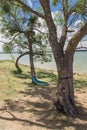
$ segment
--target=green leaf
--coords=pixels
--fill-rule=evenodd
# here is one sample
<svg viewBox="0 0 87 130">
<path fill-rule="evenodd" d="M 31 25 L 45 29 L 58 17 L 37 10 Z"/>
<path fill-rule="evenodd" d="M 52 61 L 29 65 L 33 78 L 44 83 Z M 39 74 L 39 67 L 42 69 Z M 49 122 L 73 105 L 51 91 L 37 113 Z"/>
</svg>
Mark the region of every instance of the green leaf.
<svg viewBox="0 0 87 130">
<path fill-rule="evenodd" d="M 10 5 L 7 3 L 6 2 L 3 6 L 3 11 L 4 9 L 5 13 L 10 13 Z"/>
<path fill-rule="evenodd" d="M 52 3 L 55 7 L 57 5 L 59 0 L 52 0 Z"/>
</svg>

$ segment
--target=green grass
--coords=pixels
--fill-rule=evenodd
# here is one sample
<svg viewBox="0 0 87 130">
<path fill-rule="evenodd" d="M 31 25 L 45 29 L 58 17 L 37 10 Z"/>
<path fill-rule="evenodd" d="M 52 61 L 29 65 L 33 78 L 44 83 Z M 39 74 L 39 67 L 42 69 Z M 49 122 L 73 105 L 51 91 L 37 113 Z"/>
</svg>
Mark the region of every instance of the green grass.
<svg viewBox="0 0 87 130">
<path fill-rule="evenodd" d="M 4 100 L 8 98 L 15 98 L 17 96 L 18 92 L 17 90 L 20 89 L 25 89 L 26 85 L 23 84 L 23 82 L 30 82 L 30 78 L 27 77 L 27 79 L 23 79 L 21 75 L 19 73 L 18 75 L 15 67 L 13 62 L 9 61 L 1 61 L 0 64 L 0 87 L 1 91 L 0 96 L 0 100 Z M 12 73 L 15 72 L 16 72 L 16 73 Z"/>
<path fill-rule="evenodd" d="M 83 75 L 85 74 L 79 74 L 81 75 L 77 74 L 74 76 L 74 84 L 75 88 L 79 88 L 78 89 L 82 88 L 82 89 L 86 87 L 87 89 L 87 74 Z"/>
<path fill-rule="evenodd" d="M 25 122 L 20 115 L 20 119 L 15 119 L 16 122 L 19 121 L 19 123 L 24 121 L 24 123 L 27 122 L 26 124 L 29 125 L 28 122 L 28 118 L 30 120 L 27 116 L 30 112 L 33 113 L 33 116 L 31 114 L 31 120 L 34 116 L 37 117 L 41 114 L 41 118 L 42 117 L 40 121 L 45 125 L 45 128 L 40 126 L 38 127 L 36 124 L 36 128 L 39 130 L 48 130 L 51 128 L 53 130 L 58 130 L 58 128 L 62 130 L 63 130 L 64 127 L 64 130 L 75 130 L 82 129 L 80 130 L 87 128 L 86 125 L 85 121 L 87 121 L 86 111 L 87 110 L 83 109 L 84 111 L 81 110 L 82 113 L 83 111 L 83 115 L 78 119 L 84 122 L 84 124 L 82 127 L 81 121 L 80 123 L 77 119 L 73 120 L 73 118 L 68 118 L 49 107 L 49 109 L 48 110 L 48 106 L 50 106 L 49 99 L 51 102 L 51 95 L 50 95 L 52 91 L 53 85 L 56 86 L 57 78 L 57 77 L 53 72 L 40 69 L 36 69 L 36 74 L 38 78 L 40 80 L 48 82 L 50 85 L 43 88 L 39 86 L 32 84 L 31 79 L 30 69 L 28 66 L 20 65 L 23 71 L 20 75 L 20 72 L 19 74 L 15 67 L 14 62 L 8 61 L 0 61 L 0 101 L 7 103 L 8 106 L 13 105 L 15 111 L 11 111 L 14 113 L 15 112 L 17 113 L 15 115 L 19 113 L 19 115 L 21 114 L 20 110 L 21 110 L 26 114 L 24 119 L 26 119 Z M 76 75 L 78 74 L 74 75 L 74 87 L 80 91 L 80 89 L 82 90 L 87 87 L 87 75 Z M 1 118 L 0 119 L 0 128 L 3 130 L 4 130 L 4 126 L 8 125 L 8 120 L 10 123 L 10 118 L 5 118 L 3 117 L 5 116 L 0 116 L 4 118 Z M 81 98 L 81 96 L 80 99 L 82 104 L 84 102 L 86 109 L 86 105 L 83 98 L 82 100 Z M 29 129 L 25 127 L 25 129 L 23 127 L 23 130 L 28 130 Z M 49 129 L 47 128 L 47 124 L 50 128 Z M 48 104 L 47 106 L 47 110 L 46 108 L 46 104 Z M 37 124 L 39 124 L 38 122 L 37 120 Z M 83 93 L 81 92 L 80 92 L 81 94 Z M 21 105 L 25 104 L 24 105 L 24 106 Z M 17 124 L 16 124 L 17 126 L 19 125 Z M 82 99 L 84 96 L 83 94 L 83 96 Z M 79 105 L 82 106 L 81 104 Z M 9 115 L 11 112 L 10 110 L 10 112 Z M 21 97 L 20 95 L 21 93 Z M 26 108 L 27 106 L 27 110 Z"/>
<path fill-rule="evenodd" d="M 4 100 L 8 98 L 16 98 L 18 94 L 18 91 L 16 90 L 25 90 L 23 89 L 28 88 L 28 86 L 30 83 L 32 87 L 34 85 L 32 84 L 31 83 L 31 78 L 30 69 L 29 67 L 24 65 L 20 65 L 21 69 L 22 67 L 23 72 L 20 74 L 15 67 L 14 62 L 10 61 L 0 61 L 0 91 L 1 89 L 0 98 L 1 96 L 0 100 Z M 43 81 L 50 82 L 50 83 L 54 81 L 55 83 L 57 80 L 57 76 L 51 72 L 48 72 L 44 70 L 37 69 L 36 72 L 36 74 L 38 78 L 39 79 Z"/>
<path fill-rule="evenodd" d="M 32 87 L 34 85 L 32 84 L 31 83 L 31 78 L 30 69 L 29 67 L 24 65 L 20 65 L 20 67 L 21 67 L 23 71 L 22 74 L 18 73 L 17 69 L 15 67 L 14 62 L 10 61 L 0 61 L 0 91 L 1 89 L 0 98 L 1 96 L 0 100 L 3 100 L 9 98 L 14 98 L 18 95 L 18 91 L 16 90 L 23 90 L 29 86 L 30 83 Z M 39 79 L 43 81 L 49 82 L 51 85 L 51 82 L 54 82 L 56 85 L 57 80 L 57 76 L 52 72 L 41 69 L 36 69 L 36 74 L 38 78 Z M 79 75 L 81 76 L 76 75 L 75 77 L 74 75 L 74 84 L 75 88 L 80 88 L 87 87 L 87 75 Z"/>
</svg>

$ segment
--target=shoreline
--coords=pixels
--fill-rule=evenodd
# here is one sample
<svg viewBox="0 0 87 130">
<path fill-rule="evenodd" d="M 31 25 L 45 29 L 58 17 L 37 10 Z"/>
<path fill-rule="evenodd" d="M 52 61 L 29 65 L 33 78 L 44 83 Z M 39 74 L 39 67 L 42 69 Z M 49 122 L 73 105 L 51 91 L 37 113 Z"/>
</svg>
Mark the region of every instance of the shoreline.
<svg viewBox="0 0 87 130">
<path fill-rule="evenodd" d="M 57 71 L 54 69 L 49 69 L 37 67 L 34 68 L 39 69 L 51 72 L 55 74 L 57 74 Z M 79 75 L 77 76 L 82 75 L 87 75 L 86 71 L 85 73 L 83 72 L 73 72 L 73 75 Z M 19 64 L 24 66 L 31 67 L 27 65 L 28 64 L 19 63 Z"/>
<path fill-rule="evenodd" d="M 54 69 L 49 69 L 37 67 L 34 68 L 39 69 L 40 69 L 44 71 L 44 70 L 55 74 L 57 75 L 57 71 Z M 73 75 L 81 76 L 79 75 L 83 76 L 87 76 L 87 73 L 85 72 L 86 73 L 82 72 L 73 72 Z M 31 67 L 29 65 L 22 63 L 19 62 L 19 64 L 27 67 Z M 8 61 L 13 62 L 15 61 L 9 60 L 0 60 L 0 62 Z"/>
</svg>

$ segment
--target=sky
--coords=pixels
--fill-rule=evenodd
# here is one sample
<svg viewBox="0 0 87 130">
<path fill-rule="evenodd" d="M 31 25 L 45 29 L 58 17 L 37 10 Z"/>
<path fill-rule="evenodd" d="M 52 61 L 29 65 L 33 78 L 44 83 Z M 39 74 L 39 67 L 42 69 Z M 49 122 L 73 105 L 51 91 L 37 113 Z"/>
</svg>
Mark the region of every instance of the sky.
<svg viewBox="0 0 87 130">
<path fill-rule="evenodd" d="M 32 7 L 39 8 L 37 7 L 41 4 L 39 4 L 39 0 L 25 0 L 25 1 L 27 4 L 28 5 L 32 8 L 34 8 Z M 56 12 L 57 10 L 62 8 L 61 4 L 57 5 L 59 6 L 52 6 L 51 4 L 51 8 L 52 12 Z M 82 21 L 78 19 L 75 23 L 75 26 L 79 25 L 77 24 L 81 22 Z M 0 51 L 2 51 L 2 43 L 0 43 Z M 68 0 L 71 1 L 75 4 L 77 0 Z M 2 39 L 0 34 L 0 41 Z M 61 31 L 59 30 L 60 35 L 61 33 Z M 34 3 L 32 2 L 34 1 Z M 72 5 L 71 4 L 71 6 L 72 6 Z"/>
<path fill-rule="evenodd" d="M 27 4 L 28 5 L 32 8 L 36 8 L 37 9 L 40 5 L 40 4 L 39 0 L 25 0 L 25 1 Z M 60 2 L 58 5 L 54 6 L 52 4 L 52 0 L 50 0 L 50 3 L 51 11 L 54 12 L 57 10 L 61 9 L 62 8 L 62 4 Z M 77 1 L 78 0 L 69 0 L 69 2 L 70 6 L 74 5 Z"/>
<path fill-rule="evenodd" d="M 33 5 L 31 0 L 25 0 L 28 6 L 29 5 L 32 9 L 33 7 Z"/>
</svg>

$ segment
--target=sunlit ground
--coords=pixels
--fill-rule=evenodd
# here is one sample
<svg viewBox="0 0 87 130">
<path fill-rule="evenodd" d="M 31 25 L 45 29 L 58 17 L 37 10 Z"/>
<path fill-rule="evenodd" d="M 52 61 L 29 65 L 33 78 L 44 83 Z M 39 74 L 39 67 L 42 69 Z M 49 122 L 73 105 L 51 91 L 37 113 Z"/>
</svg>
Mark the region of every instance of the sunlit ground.
<svg viewBox="0 0 87 130">
<path fill-rule="evenodd" d="M 57 76 L 52 71 L 48 71 L 37 69 L 36 72 L 37 77 L 41 80 L 49 83 L 49 86 L 43 87 L 32 84 L 31 80 L 30 69 L 29 67 L 21 65 L 22 70 L 23 70 L 22 74 L 19 74 L 16 69 L 13 62 L 9 61 L 1 61 L 0 64 L 0 130 L 87 130 L 87 75 L 82 75 L 76 74 L 74 75 L 75 97 L 76 105 L 78 110 L 78 114 L 76 118 L 67 117 L 57 112 L 54 107 L 52 101 L 53 94 L 56 90 L 56 88 Z"/>
</svg>

